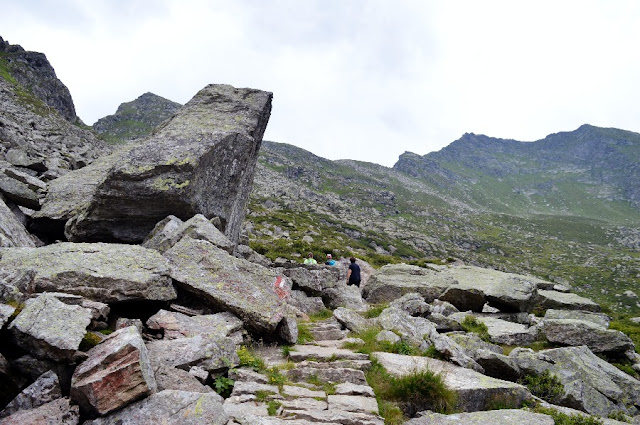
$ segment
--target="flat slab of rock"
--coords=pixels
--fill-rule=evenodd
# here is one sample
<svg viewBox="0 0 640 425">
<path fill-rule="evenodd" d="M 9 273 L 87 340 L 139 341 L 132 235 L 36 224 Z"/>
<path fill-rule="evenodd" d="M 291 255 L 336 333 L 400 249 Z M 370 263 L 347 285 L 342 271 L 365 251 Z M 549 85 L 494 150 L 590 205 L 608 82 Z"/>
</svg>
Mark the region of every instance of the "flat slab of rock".
<svg viewBox="0 0 640 425">
<path fill-rule="evenodd" d="M 335 318 L 341 323 L 349 330 L 357 333 L 362 332 L 373 326 L 373 323 L 359 314 L 359 313 L 353 310 L 341 307 L 335 309 L 333 313 Z"/>
<path fill-rule="evenodd" d="M 343 383 L 335 386 L 335 395 L 359 395 L 371 397 L 375 397 L 373 390 L 369 385 L 358 385 L 350 383 Z"/>
<path fill-rule="evenodd" d="M 208 393 L 214 390 L 210 387 L 202 384 L 198 378 L 187 371 L 168 366 L 161 365 L 161 366 L 155 368 L 155 377 L 158 391 L 167 390 L 175 390 L 193 392 Z M 209 373 L 205 371 L 207 378 Z"/>
<path fill-rule="evenodd" d="M 536 303 L 543 308 L 548 309 L 581 310 L 594 312 L 598 312 L 602 309 L 598 304 L 589 299 L 573 293 L 567 293 L 550 290 L 538 290 L 538 293 Z"/>
<path fill-rule="evenodd" d="M 534 327 L 530 327 L 526 325 L 505 320 L 486 316 L 477 317 L 477 320 L 483 322 L 487 327 L 492 343 L 511 345 L 529 345 L 536 340 L 538 333 L 538 328 Z"/>
<path fill-rule="evenodd" d="M 77 351 L 91 321 L 91 312 L 84 308 L 72 305 L 66 305 L 50 294 L 43 294 L 35 299 L 29 301 L 25 307 L 10 325 L 9 329 L 18 345 L 35 356 L 61 362 L 68 362 L 72 360 Z"/>
<path fill-rule="evenodd" d="M 491 402 L 498 398 L 519 407 L 523 401 L 531 397 L 527 389 L 521 385 L 489 377 L 472 370 L 456 366 L 439 360 L 423 357 L 401 355 L 389 353 L 376 352 L 372 353 L 390 374 L 401 376 L 427 369 L 435 373 L 441 374 L 444 382 L 449 388 L 458 394 L 458 404 L 456 408 L 461 411 L 470 412 L 488 409 Z"/>
<path fill-rule="evenodd" d="M 329 410 L 340 410 L 353 412 L 377 414 L 378 410 L 378 405 L 375 397 L 370 397 L 358 395 L 329 395 L 328 400 Z"/>
<path fill-rule="evenodd" d="M 548 309 L 545 313 L 544 320 L 561 319 L 567 319 L 580 320 L 593 323 L 606 329 L 608 329 L 611 320 L 609 316 L 603 313 L 575 310 L 568 310 Z"/>
<path fill-rule="evenodd" d="M 544 319 L 544 332 L 547 339 L 551 342 L 563 345 L 576 346 L 587 345 L 589 349 L 595 353 L 624 354 L 626 351 L 634 349 L 633 341 L 625 334 L 617 330 L 603 328 L 599 325 L 594 323 L 580 320 L 566 319 L 552 319 L 550 320 Z"/>
<path fill-rule="evenodd" d="M 520 425 L 524 424 L 531 425 L 554 425 L 554 419 L 550 416 L 521 410 L 511 409 L 495 410 L 481 412 L 463 413 L 448 415 L 433 413 L 429 413 L 414 419 L 409 420 L 405 425 L 452 425 L 456 424 L 463 425 Z"/>
<path fill-rule="evenodd" d="M 329 362 L 333 360 L 339 360 L 343 359 L 348 360 L 368 360 L 368 355 L 361 353 L 356 353 L 348 349 L 332 348 L 313 345 L 296 345 L 291 347 L 289 356 L 292 361 L 299 362 L 306 360 L 313 359 L 320 362 Z"/>
<path fill-rule="evenodd" d="M 205 336 L 209 335 L 220 336 L 228 336 L 243 329 L 243 323 L 231 313 L 226 312 L 208 315 L 188 316 L 178 312 L 173 312 L 161 310 L 147 320 L 147 327 L 156 330 L 163 330 L 164 334 L 163 339 L 174 339 L 188 337 L 193 337 L 199 335 Z"/>
<path fill-rule="evenodd" d="M 0 262 L 0 270 L 14 270 L 29 276 L 28 280 L 24 279 L 18 289 L 25 293 L 38 292 L 64 292 L 79 295 L 92 300 L 104 302 L 112 302 L 138 300 L 152 300 L 165 301 L 177 298 L 169 272 L 169 265 L 158 252 L 133 245 L 105 244 L 99 243 L 93 244 L 59 243 L 37 248 L 12 248 L 4 250 Z"/>
<path fill-rule="evenodd" d="M 282 393 L 286 397 L 295 397 L 318 398 L 326 398 L 326 393 L 323 391 L 315 391 L 304 387 L 288 385 L 284 385 Z"/>
<path fill-rule="evenodd" d="M 446 289 L 455 284 L 455 280 L 441 272 L 431 269 L 404 264 L 395 264 L 382 266 L 369 280 L 363 290 L 363 296 L 370 303 L 378 303 L 389 302 L 401 297 L 405 294 L 410 293 L 419 293 L 425 300 L 428 303 L 439 297 Z"/>
<path fill-rule="evenodd" d="M 150 341 L 147 346 L 152 364 L 156 367 L 161 365 L 186 369 L 192 366 L 198 366 L 208 371 L 215 371 L 238 364 L 239 360 L 236 351 L 236 343 L 230 338 L 221 336 L 209 335 L 198 335 L 191 338 L 184 338 L 169 340 Z"/>
<path fill-rule="evenodd" d="M 18 411 L 7 417 L 0 420 L 0 424 L 5 425 L 24 425 L 28 424 L 37 425 L 78 425 L 80 416 L 78 406 L 71 406 L 68 398 L 60 398 L 33 409 Z"/>
<path fill-rule="evenodd" d="M 342 411 L 333 409 L 335 410 L 312 410 L 308 411 L 302 410 L 295 411 L 290 409 L 287 413 L 296 419 L 309 421 L 309 423 L 320 423 L 324 424 L 329 423 L 335 423 L 343 425 L 384 425 L 384 421 L 379 415 L 356 412 Z"/>
<path fill-rule="evenodd" d="M 79 365 L 73 374 L 71 386 L 71 398 L 82 407 L 84 411 L 94 414 L 103 415 L 123 407 L 156 391 L 157 386 L 147 350 L 140 334 L 134 325 L 114 332 L 99 344 L 87 352 L 88 359 Z"/>
<path fill-rule="evenodd" d="M 227 85 L 209 85 L 201 90 L 169 120 L 159 127 L 146 139 L 119 152 L 112 158 L 100 160 L 84 168 L 104 168 L 95 174 L 89 196 L 85 200 L 72 195 L 67 199 L 61 199 L 56 195 L 64 191 L 55 187 L 67 185 L 73 177 L 61 181 L 55 180 L 44 202 L 46 213 L 40 216 L 53 218 L 49 211 L 56 211 L 58 216 L 71 216 L 65 227 L 65 233 L 71 241 L 104 241 L 141 242 L 158 221 L 172 214 L 185 220 L 199 213 L 209 217 L 220 216 L 225 228 L 224 233 L 233 243 L 237 243 L 246 203 L 252 186 L 258 154 L 271 109 L 272 93 L 251 89 L 237 89 Z M 57 205 L 50 209 L 46 205 L 50 203 Z"/>
<path fill-rule="evenodd" d="M 129 425 L 152 424 L 175 425 L 200 425 L 205 423 L 209 425 L 226 425 L 229 418 L 223 407 L 221 397 L 215 393 L 198 393 L 170 390 L 164 390 L 126 407 L 105 417 L 85 422 L 84 425 Z"/>
<path fill-rule="evenodd" d="M 184 289 L 201 297 L 217 308 L 234 314 L 243 321 L 248 328 L 258 331 L 272 333 L 285 316 L 286 310 L 286 299 L 291 289 L 291 282 L 273 270 L 230 255 L 225 251 L 205 241 L 184 238 L 164 254 L 172 266 L 171 275 Z"/>
</svg>

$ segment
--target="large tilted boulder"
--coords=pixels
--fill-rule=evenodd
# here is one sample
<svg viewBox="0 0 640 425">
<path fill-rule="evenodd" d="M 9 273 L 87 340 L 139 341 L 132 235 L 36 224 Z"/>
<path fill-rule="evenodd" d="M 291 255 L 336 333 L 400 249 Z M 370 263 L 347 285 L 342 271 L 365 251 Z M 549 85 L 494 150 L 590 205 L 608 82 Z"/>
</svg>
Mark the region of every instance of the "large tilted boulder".
<svg viewBox="0 0 640 425">
<path fill-rule="evenodd" d="M 146 323 L 149 329 L 158 330 L 163 330 L 163 339 L 174 339 L 192 337 L 199 335 L 233 336 L 235 340 L 236 333 L 241 333 L 243 329 L 243 325 L 242 321 L 232 314 L 227 312 L 208 315 L 202 315 L 190 316 L 177 312 L 173 312 L 161 310 L 149 318 Z M 240 335 L 240 341 L 243 339 Z"/>
<path fill-rule="evenodd" d="M 206 393 L 165 390 L 124 408 L 105 417 L 84 422 L 84 425 L 131 425 L 152 424 L 175 425 L 199 425 L 203 424 L 214 425 L 226 425 L 230 418 L 223 408 L 221 397 L 215 393 Z"/>
<path fill-rule="evenodd" d="M 431 302 L 438 297 L 449 287 L 455 284 L 454 280 L 437 270 L 404 264 L 393 264 L 381 267 L 369 280 L 368 284 L 363 289 L 363 295 L 366 300 L 371 303 L 378 303 L 391 301 L 401 297 L 407 293 L 418 293 L 424 298 L 426 302 Z"/>
<path fill-rule="evenodd" d="M 116 331 L 87 353 L 89 358 L 78 366 L 73 374 L 71 386 L 71 398 L 86 412 L 91 415 L 103 415 L 123 407 L 156 391 L 157 386 L 145 344 L 135 325 Z"/>
<path fill-rule="evenodd" d="M 73 360 L 82 340 L 91 321 L 91 312 L 87 309 L 78 306 L 66 305 L 51 295 L 43 294 L 35 299 L 30 300 L 18 316 L 14 319 L 9 328 L 16 343 L 28 352 L 38 357 L 50 359 L 61 362 L 69 362 Z"/>
<path fill-rule="evenodd" d="M 291 282 L 276 271 L 235 257 L 208 242 L 185 237 L 164 254 L 172 266 L 171 276 L 184 289 L 197 295 L 217 309 L 231 312 L 243 321 L 246 327 L 254 331 L 273 333 L 286 314 L 286 299 L 291 289 Z"/>
<path fill-rule="evenodd" d="M 234 252 L 234 244 L 205 217 L 201 214 L 197 214 L 185 222 L 174 216 L 170 216 L 159 222 L 149 234 L 142 245 L 145 247 L 158 250 L 159 252 L 164 253 L 185 236 L 195 239 L 201 239 L 209 242 L 230 253 Z"/>
<path fill-rule="evenodd" d="M 518 384 L 489 377 L 470 369 L 459 367 L 446 362 L 425 357 L 407 356 L 389 353 L 376 352 L 372 354 L 386 370 L 393 375 L 400 376 L 427 370 L 441 375 L 445 385 L 458 395 L 456 410 L 466 412 L 486 410 L 498 400 L 508 405 L 519 406 L 532 396 L 525 387 Z"/>
<path fill-rule="evenodd" d="M 194 337 L 153 341 L 147 344 L 148 352 L 155 369 L 162 366 L 186 369 L 192 366 L 197 366 L 211 372 L 215 372 L 240 364 L 236 352 L 237 346 L 231 338 L 212 335 L 198 335 Z"/>
<path fill-rule="evenodd" d="M 553 290 L 539 290 L 537 295 L 536 302 L 537 305 L 544 309 L 582 310 L 583 311 L 599 312 L 601 308 L 598 304 L 591 300 L 573 293 L 566 293 Z"/>
<path fill-rule="evenodd" d="M 579 320 L 593 323 L 606 329 L 608 328 L 611 320 L 609 316 L 603 313 L 591 312 L 592 311 L 569 310 L 548 309 L 545 313 L 544 320 L 565 319 Z"/>
<path fill-rule="evenodd" d="M 36 380 L 35 382 L 25 389 L 6 406 L 0 413 L 0 418 L 8 416 L 20 410 L 26 410 L 33 409 L 62 397 L 61 390 L 57 375 L 52 371 L 47 371 Z"/>
<path fill-rule="evenodd" d="M 3 250 L 0 260 L 0 274 L 5 270 L 12 273 L 21 272 L 23 278 L 18 280 L 18 290 L 24 293 L 51 291 L 61 291 L 82 296 L 95 301 L 108 302 L 139 300 L 151 300 L 166 301 L 176 298 L 176 293 L 169 275 L 169 267 L 166 261 L 158 252 L 133 245 L 60 243 L 38 248 L 10 248 Z"/>
<path fill-rule="evenodd" d="M 200 91 L 171 119 L 158 128 L 150 137 L 92 165 L 79 176 L 69 175 L 52 182 L 42 209 L 35 217 L 66 221 L 65 234 L 71 241 L 108 241 L 141 242 L 159 221 L 172 214 L 183 220 L 200 213 L 207 217 L 220 217 L 224 233 L 234 244 L 238 241 L 245 205 L 251 189 L 258 153 L 271 110 L 271 93 L 250 89 L 237 89 L 227 85 L 209 85 Z M 81 184 L 83 190 L 73 190 Z M 79 177 L 84 179 L 80 184 Z"/>
<path fill-rule="evenodd" d="M 544 350 L 536 353 L 529 349 L 517 348 L 510 353 L 509 357 L 514 360 L 523 373 L 538 375 L 548 370 L 560 380 L 564 387 L 564 392 L 560 397 L 558 404 L 580 410 L 595 415 L 606 417 L 613 413 L 626 412 L 628 406 L 637 406 L 631 409 L 637 409 L 640 398 L 640 382 L 597 356 L 585 346 Z"/>
</svg>

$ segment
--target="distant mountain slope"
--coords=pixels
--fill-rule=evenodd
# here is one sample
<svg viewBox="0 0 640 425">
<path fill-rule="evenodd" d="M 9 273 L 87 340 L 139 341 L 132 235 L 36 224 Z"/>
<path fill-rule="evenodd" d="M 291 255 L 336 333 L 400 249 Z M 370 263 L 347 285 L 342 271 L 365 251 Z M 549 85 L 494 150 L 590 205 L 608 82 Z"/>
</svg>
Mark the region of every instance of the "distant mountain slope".
<svg viewBox="0 0 640 425">
<path fill-rule="evenodd" d="M 637 224 L 640 214 L 640 134 L 622 130 L 583 125 L 575 131 L 553 134 L 540 141 L 528 143 L 468 134 L 439 151 L 421 157 L 411 153 L 403 154 L 393 169 L 422 178 L 443 189 L 452 191 L 462 198 L 488 211 L 523 215 L 540 214 L 569 215 L 602 220 L 620 224 Z"/>
<path fill-rule="evenodd" d="M 152 93 L 147 92 L 131 102 L 122 103 L 118 108 L 115 114 L 99 119 L 92 127 L 105 141 L 112 143 L 119 143 L 125 141 L 132 140 L 149 134 L 153 129 L 166 120 L 174 115 L 175 113 L 182 105 L 159 96 Z"/>
<path fill-rule="evenodd" d="M 393 262 L 441 262 L 452 256 L 469 263 L 514 272 L 527 273 L 567 285 L 621 312 L 640 314 L 640 304 L 634 295 L 640 295 L 640 221 L 633 182 L 637 181 L 638 135 L 620 130 L 583 126 L 577 131 L 552 135 L 539 142 L 527 143 L 468 134 L 441 151 L 423 156 L 405 152 L 393 168 L 353 160 L 330 161 L 292 145 L 263 141 L 245 223 L 245 231 L 253 248 L 270 258 L 299 261 L 309 250 L 322 259 L 328 252 L 338 256 L 355 255 L 377 265 Z M 134 120 L 149 122 L 154 110 L 139 106 Z"/>
</svg>

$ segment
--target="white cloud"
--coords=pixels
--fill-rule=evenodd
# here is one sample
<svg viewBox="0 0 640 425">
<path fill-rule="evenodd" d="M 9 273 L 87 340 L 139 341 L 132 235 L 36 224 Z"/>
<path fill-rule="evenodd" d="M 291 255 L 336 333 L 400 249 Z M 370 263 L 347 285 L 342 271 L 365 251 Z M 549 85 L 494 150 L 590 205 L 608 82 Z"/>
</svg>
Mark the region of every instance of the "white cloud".
<svg viewBox="0 0 640 425">
<path fill-rule="evenodd" d="M 635 53 L 640 42 L 640 5 L 633 1 L 546 1 L 528 2 L 498 1 L 322 0 L 311 1 L 275 0 L 214 1 L 196 0 L 40 1 L 8 2 L 0 15 L 1 36 L 28 49 L 45 52 L 62 81 L 71 89 L 79 116 L 89 123 L 114 112 L 119 104 L 150 91 L 183 104 L 208 83 L 225 83 L 274 91 L 274 108 L 265 139 L 294 144 L 331 159 L 350 158 L 392 165 L 406 149 L 420 154 L 439 149 L 467 132 L 533 141 L 553 132 L 571 130 L 584 123 L 640 131 L 638 111 L 640 61 Z"/>
</svg>

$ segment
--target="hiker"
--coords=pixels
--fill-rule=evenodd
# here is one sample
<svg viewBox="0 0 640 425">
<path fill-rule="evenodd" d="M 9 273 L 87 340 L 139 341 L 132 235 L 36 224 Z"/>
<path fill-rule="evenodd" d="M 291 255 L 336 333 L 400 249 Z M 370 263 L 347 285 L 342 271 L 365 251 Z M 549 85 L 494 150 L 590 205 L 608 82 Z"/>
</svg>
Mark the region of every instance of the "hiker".
<svg viewBox="0 0 640 425">
<path fill-rule="evenodd" d="M 307 257 L 304 261 L 304 264 L 307 265 L 317 265 L 317 261 L 313 258 L 313 253 L 309 252 Z"/>
<path fill-rule="evenodd" d="M 326 259 L 325 265 L 333 266 L 336 265 L 336 261 L 332 258 L 332 254 L 328 254 L 326 255 L 327 261 Z"/>
<path fill-rule="evenodd" d="M 356 260 L 353 256 L 350 259 L 350 264 L 347 273 L 347 285 L 355 285 L 359 287 L 361 282 L 360 267 L 356 264 Z"/>
</svg>

